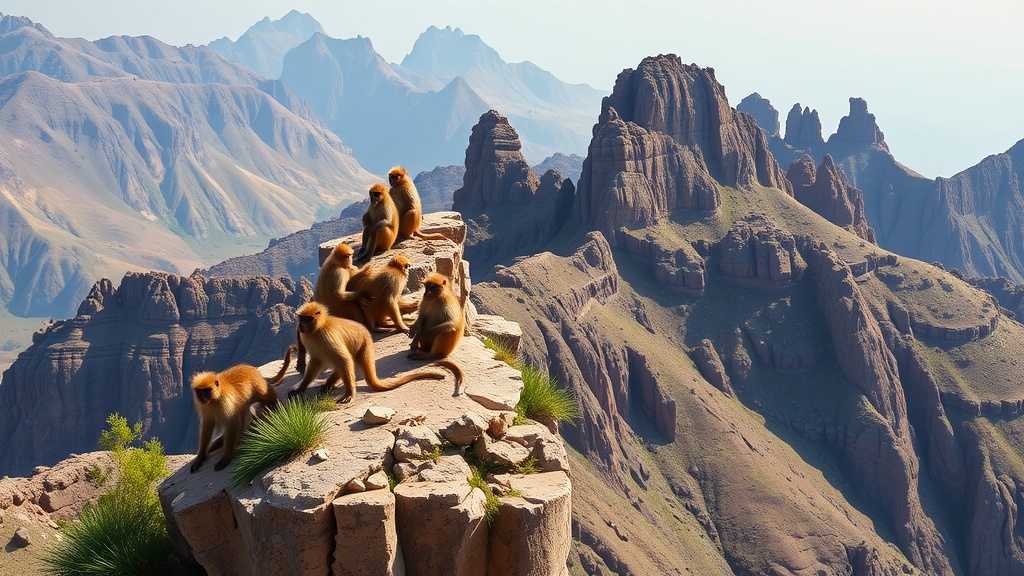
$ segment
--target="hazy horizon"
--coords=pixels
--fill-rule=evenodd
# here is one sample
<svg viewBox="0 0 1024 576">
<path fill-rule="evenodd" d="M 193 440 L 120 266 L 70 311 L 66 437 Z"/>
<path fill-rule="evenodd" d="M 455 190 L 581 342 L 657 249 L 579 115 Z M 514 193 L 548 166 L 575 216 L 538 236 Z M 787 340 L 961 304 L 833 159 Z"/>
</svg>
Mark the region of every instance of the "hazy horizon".
<svg viewBox="0 0 1024 576">
<path fill-rule="evenodd" d="M 421 32 L 431 25 L 456 27 L 479 36 L 508 62 L 530 61 L 567 82 L 584 83 L 609 92 L 619 71 L 636 66 L 643 57 L 660 53 L 677 53 L 683 61 L 714 68 L 733 106 L 752 91 L 762 94 L 779 110 L 781 124 L 795 102 L 818 110 L 826 139 L 848 111 L 848 97 L 865 97 L 896 159 L 927 176 L 950 176 L 993 154 L 1004 152 L 1024 136 L 1024 63 L 1020 62 L 1024 40 L 1016 29 L 1024 19 L 1024 3 L 987 1 L 970 3 L 911 0 L 854 2 L 846 1 L 709 1 L 671 2 L 644 0 L 629 3 L 585 0 L 525 1 L 507 4 L 489 0 L 383 1 L 371 4 L 315 0 L 289 1 L 266 0 L 210 2 L 191 0 L 159 4 L 117 0 L 85 0 L 69 4 L 55 0 L 3 0 L 0 13 L 29 17 L 57 35 L 96 39 L 114 35 L 150 35 L 172 45 L 206 44 L 225 35 L 234 41 L 261 18 L 279 19 L 293 9 L 312 14 L 331 37 L 348 38 L 360 35 L 370 38 L 376 50 L 389 62 L 400 62 Z"/>
</svg>

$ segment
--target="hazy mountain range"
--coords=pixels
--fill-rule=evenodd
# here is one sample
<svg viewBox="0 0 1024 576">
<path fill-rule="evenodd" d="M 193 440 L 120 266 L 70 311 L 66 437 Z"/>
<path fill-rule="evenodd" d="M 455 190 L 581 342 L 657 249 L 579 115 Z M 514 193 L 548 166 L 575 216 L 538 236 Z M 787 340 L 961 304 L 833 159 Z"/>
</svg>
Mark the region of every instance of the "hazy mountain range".
<svg viewBox="0 0 1024 576">
<path fill-rule="evenodd" d="M 536 163 L 556 153 L 583 153 L 602 93 L 588 86 L 567 84 L 530 62 L 507 63 L 477 35 L 463 33 L 460 29 L 430 27 L 417 40 L 401 64 L 388 64 L 373 48 L 370 38 L 336 39 L 323 34 L 318 23 L 309 16 L 294 11 L 277 21 L 262 20 L 233 43 L 223 38 L 210 44 L 211 49 L 256 71 L 278 77 L 299 96 L 306 100 L 327 126 L 351 146 L 358 161 L 372 171 L 382 173 L 397 163 L 414 172 L 460 162 L 472 123 L 485 109 L 499 109 L 520 123 L 527 156 Z"/>
<path fill-rule="evenodd" d="M 890 152 L 878 123 L 863 99 L 850 98 L 850 114 L 842 119 L 835 133 L 825 141 L 816 111 L 796 103 L 787 116 L 784 137 L 780 132 L 777 112 L 768 101 L 755 94 L 745 98 L 738 109 L 752 113 L 766 132 L 771 150 L 781 164 L 788 165 L 805 153 L 820 161 L 827 153 L 833 157 L 848 182 L 863 192 L 865 213 L 869 223 L 876 231 L 879 245 L 899 253 L 926 261 L 936 261 L 974 277 L 1004 277 L 1016 283 L 1024 283 L 1024 197 L 1020 183 L 1024 175 L 1024 139 L 1003 153 L 990 156 L 978 164 L 948 178 L 928 179 L 896 160 Z"/>
<path fill-rule="evenodd" d="M 41 26 L 10 16 L 0 19 L 0 133 L 7 144 L 0 152 L 0 206 L 3 248 L 0 252 L 0 298 L 12 312 L 22 315 L 65 317 L 74 313 L 78 302 L 98 277 L 119 277 L 127 270 L 157 269 L 186 273 L 210 261 L 258 247 L 272 237 L 307 227 L 345 202 L 360 198 L 373 179 L 351 156 L 348 148 L 278 82 L 264 80 L 243 66 L 224 60 L 203 47 L 174 48 L 151 38 L 112 37 L 94 42 L 54 37 Z"/>
</svg>

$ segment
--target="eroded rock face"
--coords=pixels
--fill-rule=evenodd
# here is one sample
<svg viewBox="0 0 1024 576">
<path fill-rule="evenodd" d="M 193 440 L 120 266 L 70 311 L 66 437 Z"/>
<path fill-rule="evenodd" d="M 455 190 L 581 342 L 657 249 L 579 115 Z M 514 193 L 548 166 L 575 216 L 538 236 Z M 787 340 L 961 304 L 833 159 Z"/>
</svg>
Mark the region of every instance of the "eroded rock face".
<svg viewBox="0 0 1024 576">
<path fill-rule="evenodd" d="M 802 108 L 797 102 L 787 115 L 786 126 L 785 143 L 799 150 L 816 148 L 824 144 L 822 136 L 822 126 L 817 111 L 806 107 Z"/>
<path fill-rule="evenodd" d="M 817 297 L 827 321 L 838 363 L 847 377 L 863 391 L 871 406 L 867 414 L 853 415 L 844 438 L 835 438 L 844 460 L 855 472 L 853 478 L 865 496 L 883 502 L 882 509 L 890 511 L 890 519 L 901 547 L 915 564 L 930 572 L 950 574 L 959 569 L 952 564 L 955 560 L 950 537 L 939 532 L 923 510 L 918 492 L 918 461 L 913 450 L 905 398 L 896 359 L 887 347 L 878 324 L 853 279 L 853 273 L 828 246 L 821 244 L 807 249 L 808 268 L 814 279 Z"/>
<path fill-rule="evenodd" d="M 188 382 L 196 371 L 221 369 L 240 362 L 257 363 L 281 357 L 288 344 L 294 340 L 294 309 L 312 296 L 310 283 L 256 276 L 211 279 L 196 275 L 187 277 L 164 273 L 127 273 L 116 290 L 108 279 L 98 282 L 80 306 L 77 317 L 50 325 L 6 372 L 0 390 L 0 472 L 21 475 L 37 464 L 52 464 L 71 453 L 93 450 L 108 414 L 118 412 L 133 422 L 142 422 L 145 435 L 159 436 L 169 453 L 194 451 L 197 428 Z"/>
<path fill-rule="evenodd" d="M 717 210 L 720 204 L 718 184 L 743 188 L 759 185 L 789 190 L 789 185 L 768 149 L 764 134 L 752 116 L 738 113 L 729 106 L 723 88 L 715 78 L 713 70 L 683 64 L 675 54 L 645 58 L 635 70 L 627 69 L 620 74 L 611 95 L 604 100 L 582 173 L 573 209 L 575 221 L 612 234 L 622 226 L 635 227 L 653 225 L 677 208 Z"/>
<path fill-rule="evenodd" d="M 740 102 L 736 107 L 737 111 L 747 113 L 754 117 L 758 124 L 768 137 L 778 137 L 780 133 L 779 113 L 772 105 L 768 99 L 755 92 L 744 98 Z"/>
<path fill-rule="evenodd" d="M 867 103 L 864 99 L 855 97 L 849 98 L 850 106 L 850 112 L 840 120 L 838 131 L 829 138 L 829 144 L 841 143 L 864 144 L 874 144 L 888 152 L 888 147 L 884 140 L 884 135 L 878 126 L 874 115 L 868 112 Z"/>
<path fill-rule="evenodd" d="M 470 230 L 466 248 L 468 258 L 482 265 L 490 264 L 496 258 L 524 254 L 550 240 L 561 228 L 568 217 L 575 191 L 573 183 L 554 170 L 549 170 L 538 178 L 522 155 L 519 136 L 505 117 L 492 110 L 482 115 L 473 129 L 466 152 L 466 169 L 462 187 L 455 191 L 452 209 L 461 212 L 467 220 Z M 503 214 L 502 218 L 491 219 L 487 214 Z"/>
<path fill-rule="evenodd" d="M 788 232 L 776 227 L 768 221 L 762 218 L 753 217 L 735 223 L 726 236 L 719 244 L 719 270 L 730 279 L 743 285 L 768 290 L 777 290 L 786 288 L 802 278 L 806 265 L 798 251 L 794 237 Z"/>
<path fill-rule="evenodd" d="M 877 244 L 874 230 L 869 227 L 864 212 L 864 203 L 861 191 L 849 185 L 841 175 L 830 155 L 826 154 L 820 165 L 815 169 L 813 159 L 806 155 L 792 163 L 787 172 L 787 177 L 793 185 L 794 197 L 800 202 L 831 222 L 850 231 L 871 243 Z"/>
</svg>

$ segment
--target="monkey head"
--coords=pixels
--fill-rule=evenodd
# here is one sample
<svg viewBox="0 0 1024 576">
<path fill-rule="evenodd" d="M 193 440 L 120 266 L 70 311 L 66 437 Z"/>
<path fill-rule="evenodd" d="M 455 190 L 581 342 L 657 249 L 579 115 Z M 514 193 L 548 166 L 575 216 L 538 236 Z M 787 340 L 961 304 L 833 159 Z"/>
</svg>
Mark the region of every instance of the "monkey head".
<svg viewBox="0 0 1024 576">
<path fill-rule="evenodd" d="M 317 302 L 309 302 L 303 306 L 297 311 L 298 319 L 298 331 L 305 333 L 311 333 L 319 327 L 328 313 L 323 305 Z"/>
<path fill-rule="evenodd" d="M 382 185 L 378 183 L 373 185 L 369 190 L 369 194 L 370 204 L 375 205 L 380 204 L 383 200 L 384 196 L 387 192 L 387 188 Z"/>
<path fill-rule="evenodd" d="M 424 297 L 438 297 L 447 288 L 448 279 L 444 276 L 438 273 L 431 273 L 423 282 L 424 288 L 425 290 Z"/>
<path fill-rule="evenodd" d="M 215 373 L 211 372 L 202 372 L 195 375 L 193 379 L 192 386 L 196 400 L 201 404 L 207 404 L 219 399 L 220 393 L 219 382 Z"/>
<path fill-rule="evenodd" d="M 333 250 L 330 256 L 333 259 L 343 266 L 347 266 L 351 264 L 351 259 L 354 252 L 352 248 L 346 244 L 340 242 Z"/>
<path fill-rule="evenodd" d="M 388 262 L 387 266 L 396 269 L 404 275 L 408 276 L 408 270 L 411 265 L 409 259 L 403 255 L 397 255 Z"/>
<path fill-rule="evenodd" d="M 397 166 L 391 169 L 388 173 L 389 183 L 392 187 L 402 180 L 408 177 L 407 171 L 403 167 Z"/>
</svg>

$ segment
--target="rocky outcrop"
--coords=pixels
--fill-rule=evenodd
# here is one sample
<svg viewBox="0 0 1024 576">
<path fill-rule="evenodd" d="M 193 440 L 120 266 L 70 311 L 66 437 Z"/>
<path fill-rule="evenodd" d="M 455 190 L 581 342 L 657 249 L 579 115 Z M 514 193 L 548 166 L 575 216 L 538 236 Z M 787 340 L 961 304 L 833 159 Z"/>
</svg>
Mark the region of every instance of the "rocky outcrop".
<svg viewBox="0 0 1024 576">
<path fill-rule="evenodd" d="M 518 371 L 499 361 L 477 339 L 465 338 L 450 358 L 466 371 L 465 394 L 452 397 L 453 379 L 418 381 L 387 392 L 375 392 L 362 385 L 351 404 L 324 414 L 329 430 L 318 448 L 329 456 L 325 460 L 305 454 L 264 472 L 246 487 L 230 487 L 227 474 L 205 466 L 193 475 L 185 465 L 163 482 L 159 491 L 176 554 L 185 561 L 198 563 L 210 574 L 453 574 L 477 575 L 500 574 L 559 576 L 565 567 L 570 541 L 571 488 L 565 452 L 560 440 L 543 426 L 510 426 L 522 384 Z M 486 440 L 481 458 L 496 454 L 519 454 L 508 464 L 517 464 L 532 455 L 543 474 L 492 477 L 489 481 L 499 489 L 502 505 L 493 524 L 487 527 L 484 493 L 467 482 L 471 472 L 461 449 L 450 449 L 439 455 L 440 435 L 472 444 Z M 378 374 L 390 376 L 416 369 L 421 363 L 406 359 L 407 337 L 396 333 L 375 342 Z M 388 424 L 367 426 L 362 415 L 372 406 L 386 406 L 396 413 Z M 384 469 L 400 480 L 393 492 L 375 478 Z M 279 386 L 282 396 L 297 385 L 301 375 L 292 374 Z M 279 361 L 260 368 L 267 376 L 279 370 Z M 496 419 L 506 426 L 491 426 Z M 502 431 L 492 438 L 491 429 Z"/>
<path fill-rule="evenodd" d="M 723 364 L 711 340 L 705 338 L 701 342 L 691 353 L 692 358 L 703 376 L 713 385 L 724 393 L 730 396 L 734 396 L 729 376 L 726 372 Z"/>
<path fill-rule="evenodd" d="M 774 108 L 769 100 L 755 92 L 742 99 L 736 107 L 737 111 L 747 113 L 754 117 L 758 124 L 768 137 L 778 137 L 780 134 L 780 124 L 778 111 Z"/>
<path fill-rule="evenodd" d="M 753 216 L 735 223 L 725 237 L 718 244 L 718 269 L 731 281 L 747 286 L 767 290 L 780 290 L 791 286 L 802 278 L 806 265 L 797 249 L 794 237 L 788 232 L 777 227 L 762 217 Z"/>
<path fill-rule="evenodd" d="M 83 452 L 93 448 L 108 414 L 118 412 L 133 422 L 142 422 L 145 434 L 159 436 L 169 452 L 183 452 L 193 450 L 195 429 L 191 396 L 184 392 L 193 373 L 240 363 L 279 358 L 294 335 L 294 309 L 312 296 L 310 283 L 264 277 L 237 277 L 217 279 L 152 272 L 126 274 L 117 288 L 108 280 L 99 281 L 79 307 L 79 314 L 69 320 L 56 322 L 34 337 L 34 344 L 6 371 L 0 388 L 0 405 L 3 411 L 0 439 L 0 470 L 7 474 L 23 474 L 37 464 L 52 464 L 74 451 Z"/>
<path fill-rule="evenodd" d="M 789 191 L 789 185 L 768 149 L 764 134 L 751 116 L 738 113 L 731 108 L 712 70 L 683 64 L 675 54 L 644 58 L 636 70 L 628 69 L 620 74 L 611 95 L 604 100 L 584 166 L 573 208 L 574 221 L 587 226 L 594 226 L 611 236 L 622 227 L 636 228 L 655 224 L 676 209 L 718 210 L 720 203 L 718 184 L 746 189 L 757 184 Z"/>
<path fill-rule="evenodd" d="M 571 181 L 550 170 L 537 178 L 522 154 L 518 135 L 505 117 L 492 110 L 482 115 L 473 129 L 466 152 L 466 170 L 462 187 L 454 192 L 452 209 L 461 212 L 467 220 L 470 229 L 466 257 L 486 268 L 497 259 L 527 253 L 552 239 L 568 218 L 575 189 Z M 516 216 L 497 219 L 482 216 L 486 213 L 500 213 Z"/>
<path fill-rule="evenodd" d="M 864 212 L 863 196 L 860 190 L 848 185 L 837 168 L 831 156 L 826 154 L 820 165 L 815 169 L 813 159 L 809 156 L 804 156 L 791 164 L 787 172 L 787 177 L 794 187 L 794 198 L 831 222 L 876 245 L 875 231 L 869 227 Z"/>
<path fill-rule="evenodd" d="M 699 296 L 703 294 L 706 282 L 706 271 L 705 258 L 693 246 L 686 244 L 678 246 L 668 242 L 654 233 L 646 233 L 642 238 L 621 230 L 615 237 L 617 245 L 631 255 L 647 265 L 659 283 L 671 289 L 693 296 Z"/>
<path fill-rule="evenodd" d="M 784 142 L 797 150 L 817 148 L 824 144 L 822 136 L 822 127 L 817 110 L 812 110 L 808 107 L 802 108 L 798 102 L 790 111 L 787 116 Z"/>
<path fill-rule="evenodd" d="M 888 147 L 884 140 L 884 135 L 878 126 L 874 115 L 868 112 L 867 103 L 864 99 L 855 97 L 849 98 L 850 108 L 849 114 L 841 118 L 837 132 L 829 137 L 829 144 L 873 144 L 888 152 Z"/>
</svg>

